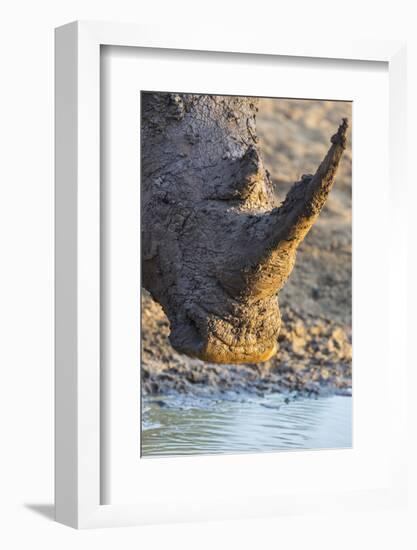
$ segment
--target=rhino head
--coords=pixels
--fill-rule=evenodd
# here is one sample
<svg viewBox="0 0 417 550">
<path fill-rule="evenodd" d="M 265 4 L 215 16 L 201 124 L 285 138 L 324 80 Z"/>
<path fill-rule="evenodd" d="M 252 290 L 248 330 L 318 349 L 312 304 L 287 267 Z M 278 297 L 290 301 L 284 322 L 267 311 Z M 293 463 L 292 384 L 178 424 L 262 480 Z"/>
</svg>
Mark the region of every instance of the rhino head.
<svg viewBox="0 0 417 550">
<path fill-rule="evenodd" d="M 257 108 L 253 98 L 162 93 L 142 93 L 141 160 L 142 186 L 142 284 L 162 306 L 170 322 L 170 340 L 173 347 L 180 352 L 206 361 L 222 363 L 264 362 L 276 353 L 281 321 L 277 295 L 293 269 L 297 248 L 316 220 L 333 185 L 338 164 L 346 145 L 347 119 L 343 120 L 337 132 L 331 139 L 330 149 L 314 175 L 306 175 L 293 185 L 283 203 L 278 206 L 268 172 L 264 166 L 257 142 L 255 120 Z"/>
</svg>

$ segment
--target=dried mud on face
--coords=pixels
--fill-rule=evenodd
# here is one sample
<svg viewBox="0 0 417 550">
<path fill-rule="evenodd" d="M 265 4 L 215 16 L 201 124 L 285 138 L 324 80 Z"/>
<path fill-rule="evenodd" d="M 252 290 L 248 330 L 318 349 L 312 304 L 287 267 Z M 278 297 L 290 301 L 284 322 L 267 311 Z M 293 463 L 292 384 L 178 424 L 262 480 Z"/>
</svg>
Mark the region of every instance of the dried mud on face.
<svg viewBox="0 0 417 550">
<path fill-rule="evenodd" d="M 340 164 L 334 187 L 318 220 L 299 248 L 295 267 L 279 298 L 282 320 L 278 354 L 267 362 L 251 365 L 222 365 L 206 363 L 177 353 L 168 342 L 169 323 L 161 308 L 146 291 L 142 291 L 142 390 L 144 394 L 165 394 L 173 391 L 206 394 L 214 392 L 247 392 L 259 394 L 286 391 L 309 395 L 319 395 L 331 392 L 349 393 L 351 386 L 351 164 L 351 141 L 349 133 L 347 148 Z M 314 172 L 327 151 L 329 140 L 343 117 L 351 118 L 351 104 L 346 102 L 279 100 L 261 99 L 259 105 L 257 128 L 265 165 L 271 175 L 278 197 L 283 200 L 290 187 L 301 175 Z"/>
</svg>

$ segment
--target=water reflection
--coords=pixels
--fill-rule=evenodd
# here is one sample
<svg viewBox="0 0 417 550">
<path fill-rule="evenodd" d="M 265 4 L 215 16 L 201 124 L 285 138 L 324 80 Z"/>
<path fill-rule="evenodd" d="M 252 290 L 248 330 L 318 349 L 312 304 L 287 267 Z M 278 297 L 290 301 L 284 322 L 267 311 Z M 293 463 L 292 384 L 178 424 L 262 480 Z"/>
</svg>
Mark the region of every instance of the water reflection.
<svg viewBox="0 0 417 550">
<path fill-rule="evenodd" d="M 290 401 L 280 394 L 263 397 L 246 397 L 229 395 L 218 399 L 179 395 L 153 398 L 149 397 L 142 399 L 142 453 L 143 457 L 206 454 L 217 454 L 272 451 L 297 449 L 342 448 L 351 447 L 352 441 L 352 402 L 351 397 L 337 396 L 315 399 L 299 399 Z"/>
</svg>

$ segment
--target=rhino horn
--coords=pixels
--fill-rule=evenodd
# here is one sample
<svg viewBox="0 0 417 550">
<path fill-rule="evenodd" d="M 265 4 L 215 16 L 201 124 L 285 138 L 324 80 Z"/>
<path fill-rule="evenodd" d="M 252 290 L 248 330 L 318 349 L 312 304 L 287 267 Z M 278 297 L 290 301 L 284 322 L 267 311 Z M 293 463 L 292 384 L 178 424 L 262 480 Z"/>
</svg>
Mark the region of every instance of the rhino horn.
<svg viewBox="0 0 417 550">
<path fill-rule="evenodd" d="M 266 222 L 270 231 L 267 248 L 272 249 L 280 247 L 282 242 L 290 242 L 296 246 L 303 240 L 319 215 L 333 186 L 338 165 L 346 145 L 346 134 L 348 126 L 348 120 L 344 118 L 336 134 L 332 136 L 330 149 L 314 175 L 303 176 L 301 180 L 292 187 L 282 205 L 268 214 Z"/>
<path fill-rule="evenodd" d="M 324 205 L 335 180 L 335 175 L 343 152 L 346 146 L 347 119 L 343 119 L 336 134 L 331 139 L 331 147 L 314 175 L 306 175 L 293 185 L 281 206 L 259 216 L 252 228 L 253 241 L 255 246 L 250 246 L 257 251 L 251 258 L 249 263 L 238 273 L 229 272 L 225 285 L 231 291 L 253 295 L 256 299 L 271 296 L 280 290 L 285 283 L 294 266 L 296 250 L 318 217 Z"/>
</svg>

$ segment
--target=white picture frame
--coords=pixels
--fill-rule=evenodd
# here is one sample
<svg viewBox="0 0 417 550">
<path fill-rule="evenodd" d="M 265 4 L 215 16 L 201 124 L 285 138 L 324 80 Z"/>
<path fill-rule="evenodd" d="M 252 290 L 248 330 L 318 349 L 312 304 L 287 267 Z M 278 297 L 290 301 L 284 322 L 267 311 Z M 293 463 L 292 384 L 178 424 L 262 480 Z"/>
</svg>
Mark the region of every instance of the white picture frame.
<svg viewBox="0 0 417 550">
<path fill-rule="evenodd" d="M 231 503 L 202 498 L 193 514 L 184 512 L 191 507 L 178 507 L 173 494 L 163 510 L 151 505 L 146 509 L 133 503 L 101 504 L 102 419 L 100 364 L 100 291 L 100 49 L 102 45 L 234 53 L 341 60 L 378 61 L 388 63 L 389 79 L 389 119 L 390 195 L 397 206 L 391 212 L 396 241 L 405 243 L 405 222 L 399 199 L 404 190 L 405 90 L 405 46 L 402 42 L 374 41 L 352 42 L 342 40 L 336 44 L 324 41 L 296 40 L 292 43 L 256 33 L 251 37 L 240 35 L 238 31 L 213 32 L 209 28 L 196 29 L 185 37 L 168 28 L 106 23 L 75 22 L 56 29 L 56 421 L 56 520 L 77 528 L 129 525 L 164 521 L 255 516 L 293 512 L 308 512 L 311 508 L 391 506 L 403 501 L 406 489 L 404 433 L 406 411 L 402 400 L 406 385 L 406 363 L 405 346 L 399 345 L 394 372 L 389 372 L 389 379 L 395 387 L 395 397 L 386 403 L 395 413 L 396 426 L 392 450 L 389 454 L 387 482 L 383 488 L 333 494 L 288 494 L 285 499 L 266 500 L 255 509 L 245 502 L 231 508 Z M 405 323 L 405 282 L 404 291 L 388 304 L 389 314 Z M 395 278 L 405 280 L 405 245 L 390 251 L 395 257 Z M 395 337 L 405 338 L 400 326 Z"/>
</svg>

